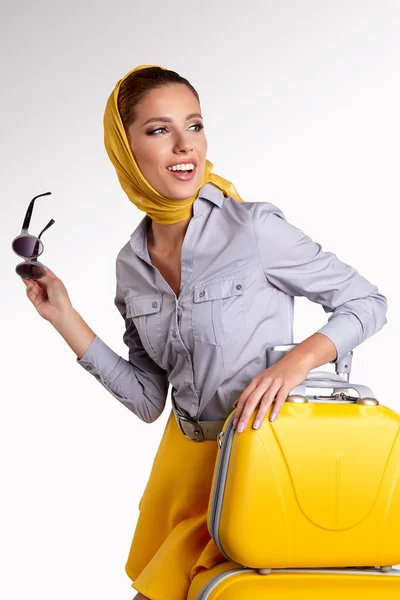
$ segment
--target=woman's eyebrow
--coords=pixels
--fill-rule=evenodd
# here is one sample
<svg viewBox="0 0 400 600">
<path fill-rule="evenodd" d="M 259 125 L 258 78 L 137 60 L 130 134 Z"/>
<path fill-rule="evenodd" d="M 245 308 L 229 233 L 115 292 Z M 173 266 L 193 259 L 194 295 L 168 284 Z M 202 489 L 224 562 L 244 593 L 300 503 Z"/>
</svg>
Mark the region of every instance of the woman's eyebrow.
<svg viewBox="0 0 400 600">
<path fill-rule="evenodd" d="M 149 119 L 144 123 L 143 123 L 142 127 L 151 122 L 160 122 L 158 121 L 165 122 L 171 122 L 173 121 L 169 118 L 165 117 L 154 117 Z M 186 120 L 188 120 L 197 117 L 203 119 L 202 115 L 198 113 L 192 113 L 188 115 L 187 114 Z"/>
</svg>

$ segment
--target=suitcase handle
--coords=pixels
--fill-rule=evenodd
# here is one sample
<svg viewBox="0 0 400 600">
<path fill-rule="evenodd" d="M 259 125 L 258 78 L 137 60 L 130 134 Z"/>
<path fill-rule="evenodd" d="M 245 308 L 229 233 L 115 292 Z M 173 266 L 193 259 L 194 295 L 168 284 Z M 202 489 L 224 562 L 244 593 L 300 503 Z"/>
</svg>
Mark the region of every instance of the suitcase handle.
<svg viewBox="0 0 400 600">
<path fill-rule="evenodd" d="M 295 387 L 288 395 L 299 395 L 306 396 L 306 388 L 332 388 L 336 391 L 351 389 L 355 389 L 361 398 L 367 397 L 377 399 L 371 390 L 371 389 L 364 385 L 346 382 L 341 376 L 327 371 L 310 371 L 303 383 Z"/>
<path fill-rule="evenodd" d="M 290 350 L 298 345 L 297 343 L 291 344 L 277 345 L 267 348 L 266 352 L 267 356 L 267 366 L 271 366 L 277 362 Z M 349 376 L 351 372 L 352 359 L 353 355 L 353 351 L 351 351 L 339 359 L 335 361 L 331 361 L 327 364 L 335 364 L 335 370 L 337 375 L 343 375 L 346 381 L 349 381 Z"/>
</svg>

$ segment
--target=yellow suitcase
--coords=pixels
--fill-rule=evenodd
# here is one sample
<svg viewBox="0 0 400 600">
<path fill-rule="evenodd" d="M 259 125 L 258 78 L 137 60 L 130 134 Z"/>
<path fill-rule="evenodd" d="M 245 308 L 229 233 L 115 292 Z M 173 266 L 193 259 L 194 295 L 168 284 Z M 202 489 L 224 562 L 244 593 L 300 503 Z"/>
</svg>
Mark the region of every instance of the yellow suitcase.
<svg viewBox="0 0 400 600">
<path fill-rule="evenodd" d="M 274 569 L 266 576 L 254 569 L 241 568 L 230 561 L 226 561 L 217 565 L 211 569 L 199 572 L 193 579 L 188 596 L 188 600 L 303 600 L 399 600 L 400 594 L 399 569 L 393 569 L 384 573 L 371 569 L 349 569 L 344 570 L 334 569 Z"/>
<path fill-rule="evenodd" d="M 218 451 L 208 509 L 208 528 L 218 548 L 227 560 L 210 570 L 198 572 L 192 582 L 187 600 L 282 599 L 337 598 L 340 593 L 346 598 L 400 599 L 400 570 L 392 566 L 400 564 L 400 415 L 379 403 L 369 387 L 349 382 L 352 351 L 336 363 L 336 374 L 326 371 L 310 371 L 305 382 L 290 392 L 277 420 L 271 423 L 266 417 L 260 430 L 251 429 L 255 412 L 245 431 L 239 434 L 233 428 L 234 410 L 228 417 L 218 438 Z M 268 351 L 268 363 L 272 364 L 294 345 L 272 347 Z M 334 389 L 330 396 L 305 394 L 307 388 Z M 349 396 L 349 389 L 355 390 L 359 396 Z"/>
</svg>

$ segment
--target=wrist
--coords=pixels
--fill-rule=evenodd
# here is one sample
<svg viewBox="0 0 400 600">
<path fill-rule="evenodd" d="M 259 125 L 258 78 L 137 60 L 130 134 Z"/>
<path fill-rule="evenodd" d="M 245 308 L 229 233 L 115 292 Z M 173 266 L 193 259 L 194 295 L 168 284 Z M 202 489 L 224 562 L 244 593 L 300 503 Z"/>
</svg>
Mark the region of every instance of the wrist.
<svg viewBox="0 0 400 600">
<path fill-rule="evenodd" d="M 64 328 L 66 324 L 70 323 L 73 321 L 78 319 L 79 315 L 72 305 L 64 308 L 58 311 L 56 315 L 49 321 L 54 328 L 58 331 Z"/>
</svg>

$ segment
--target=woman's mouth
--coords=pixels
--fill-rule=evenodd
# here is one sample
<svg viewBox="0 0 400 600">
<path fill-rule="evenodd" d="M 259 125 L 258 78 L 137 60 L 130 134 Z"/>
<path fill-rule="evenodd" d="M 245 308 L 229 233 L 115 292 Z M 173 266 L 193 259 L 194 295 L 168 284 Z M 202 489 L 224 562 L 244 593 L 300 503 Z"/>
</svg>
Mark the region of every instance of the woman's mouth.
<svg viewBox="0 0 400 600">
<path fill-rule="evenodd" d="M 194 176 L 195 176 L 197 168 L 195 164 L 193 170 L 177 170 L 173 171 L 167 168 L 167 171 L 173 176 L 181 181 L 189 181 L 193 180 Z"/>
</svg>

